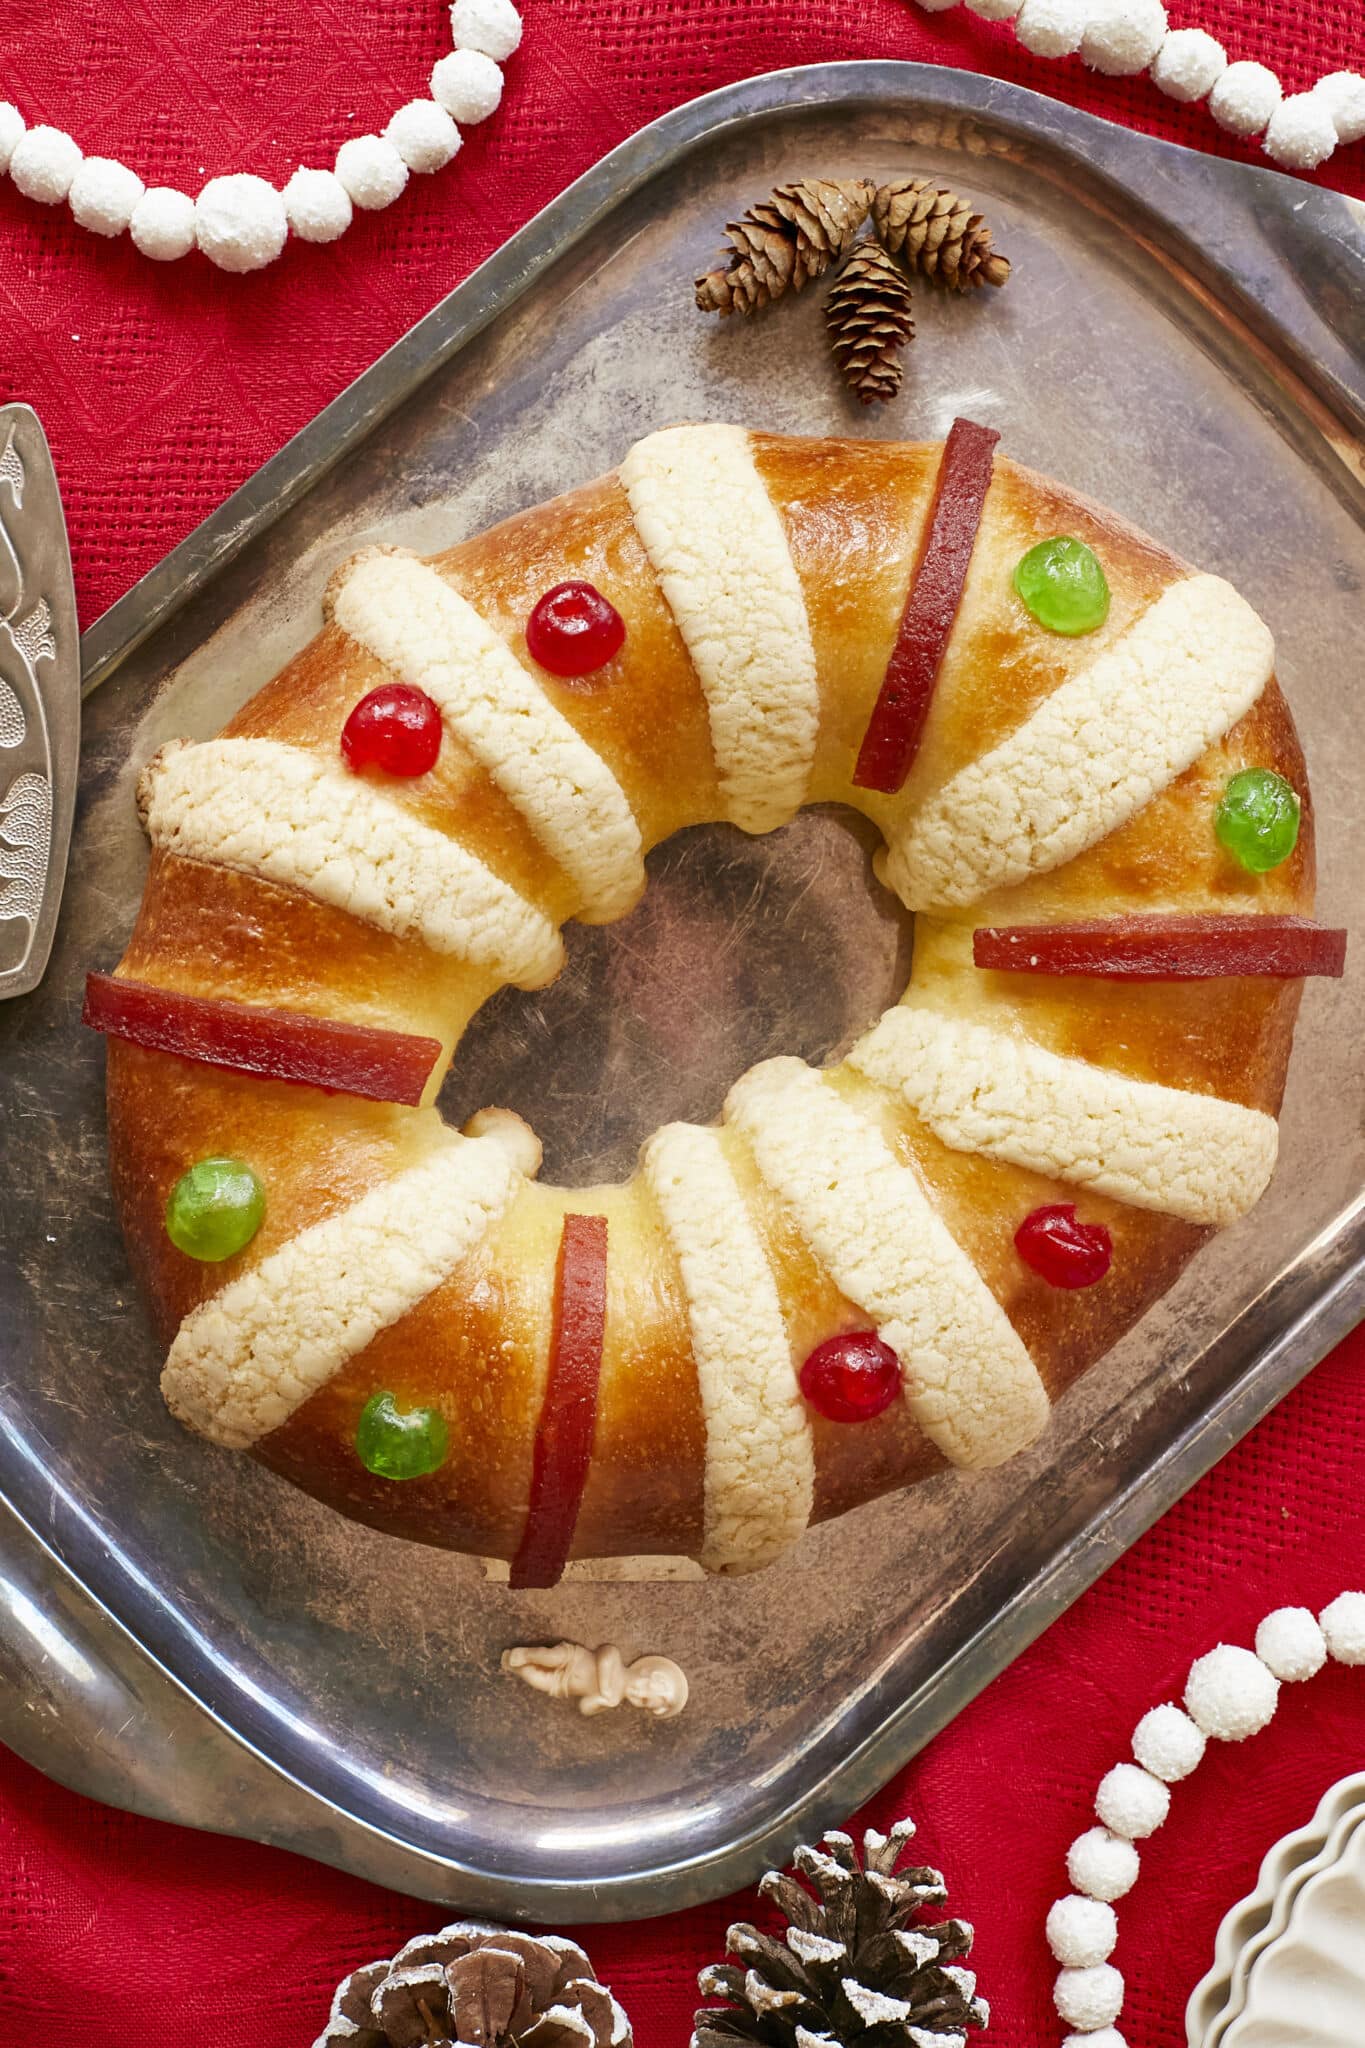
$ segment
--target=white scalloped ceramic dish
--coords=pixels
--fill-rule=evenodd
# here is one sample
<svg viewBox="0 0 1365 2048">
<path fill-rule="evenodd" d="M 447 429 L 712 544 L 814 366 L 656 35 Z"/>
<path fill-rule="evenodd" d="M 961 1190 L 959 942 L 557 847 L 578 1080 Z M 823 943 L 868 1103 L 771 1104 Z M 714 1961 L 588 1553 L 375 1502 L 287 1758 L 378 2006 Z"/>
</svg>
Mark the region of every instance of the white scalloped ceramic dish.
<svg viewBox="0 0 1365 2048">
<path fill-rule="evenodd" d="M 1250 1971 L 1243 2010 L 1220 2035 L 1225 2048 L 1358 2048 L 1365 2034 L 1365 1812 L 1349 1815 L 1334 1832 L 1332 1842 L 1340 1841 L 1338 1853 L 1324 1852 L 1323 1866 L 1298 1883 L 1285 1930 L 1265 1947 Z"/>
<path fill-rule="evenodd" d="M 1188 2048 L 1221 2048 L 1230 2027 L 1243 2010 L 1252 1964 L 1287 1926 L 1293 1905 L 1305 1883 L 1338 1855 L 1345 1837 L 1365 1815 L 1365 1772 L 1341 1780 L 1326 1792 L 1310 1822 L 1277 1842 L 1263 1860 L 1255 1890 L 1230 1910 L 1219 1927 L 1212 1966 L 1193 1992 L 1185 2010 Z M 1365 2023 L 1358 2020 L 1353 2048 L 1365 2037 Z M 1365 1925 L 1362 1921 L 1359 1944 L 1365 1951 Z"/>
</svg>

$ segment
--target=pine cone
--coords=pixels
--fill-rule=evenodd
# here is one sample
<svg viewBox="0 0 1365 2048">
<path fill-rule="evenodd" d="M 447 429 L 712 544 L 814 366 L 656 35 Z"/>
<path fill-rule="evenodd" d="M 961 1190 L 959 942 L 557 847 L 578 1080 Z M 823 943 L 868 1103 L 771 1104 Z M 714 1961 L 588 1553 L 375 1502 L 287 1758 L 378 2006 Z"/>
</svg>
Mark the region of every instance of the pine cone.
<svg viewBox="0 0 1365 2048">
<path fill-rule="evenodd" d="M 363 1966 L 337 1986 L 328 2023 L 313 2048 L 453 2048 L 457 2042 L 475 2048 L 615 2048 L 631 2048 L 632 2032 L 625 2014 L 610 1993 L 594 1980 L 589 1959 L 574 1943 L 560 1936 L 535 1936 L 476 1921 L 464 1921 L 408 1943 L 394 1958 Z"/>
<path fill-rule="evenodd" d="M 872 200 L 873 226 L 885 247 L 922 275 L 963 293 L 985 283 L 1002 286 L 1011 272 L 1008 259 L 992 249 L 992 233 L 982 216 L 958 195 L 923 178 L 882 185 Z"/>
<path fill-rule="evenodd" d="M 857 244 L 830 291 L 826 306 L 826 322 L 833 349 L 847 384 L 864 404 L 891 399 L 900 387 L 903 372 L 898 353 L 914 336 L 910 287 L 895 260 L 870 236 Z"/>
<path fill-rule="evenodd" d="M 766 2048 L 965 2048 L 965 2029 L 984 2027 L 990 2017 L 985 2002 L 975 1998 L 975 1975 L 956 1964 L 971 1951 L 972 1929 L 956 1919 L 926 1926 L 908 1924 L 922 1908 L 945 1900 L 942 1875 L 922 1866 L 895 1871 L 914 1824 L 903 1819 L 886 1835 L 865 1833 L 863 1868 L 847 1833 L 827 1833 L 820 1848 L 798 1848 L 794 1862 L 816 1895 L 788 1876 L 769 1872 L 759 1889 L 789 1921 L 784 1943 L 741 1923 L 729 1929 L 726 1950 L 736 1961 L 704 1969 L 698 1981 L 703 1996 L 725 1998 L 725 2008 L 704 2008 L 696 2013 L 692 2048 L 733 2048 L 736 2041 Z"/>
<path fill-rule="evenodd" d="M 702 311 L 754 313 L 781 296 L 790 285 L 797 292 L 846 252 L 871 205 L 874 187 L 867 179 L 843 181 L 807 180 L 779 187 L 726 228 L 732 251 L 724 268 L 713 269 L 696 281 L 696 303 Z"/>
</svg>

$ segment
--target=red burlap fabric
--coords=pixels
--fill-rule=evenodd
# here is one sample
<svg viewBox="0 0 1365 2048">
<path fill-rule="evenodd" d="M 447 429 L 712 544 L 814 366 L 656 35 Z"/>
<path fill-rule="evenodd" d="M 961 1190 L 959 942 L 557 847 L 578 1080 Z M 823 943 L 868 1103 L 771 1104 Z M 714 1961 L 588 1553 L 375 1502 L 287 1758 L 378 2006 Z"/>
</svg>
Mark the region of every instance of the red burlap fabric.
<svg viewBox="0 0 1365 2048">
<path fill-rule="evenodd" d="M 931 18 L 897 0 L 532 0 L 501 116 L 470 136 L 460 161 L 327 250 L 296 249 L 257 278 L 223 278 L 196 258 L 162 270 L 26 202 L 0 179 L 0 397 L 29 399 L 43 415 L 65 484 L 83 616 L 87 623 L 480 259 L 605 150 L 659 112 L 731 79 L 791 64 L 854 56 L 899 56 L 987 70 L 1178 141 L 1240 154 L 1200 109 L 1176 109 L 1144 81 L 1096 81 L 1077 62 L 1041 63 L 961 9 Z M 1247 1642 L 1261 1613 L 1284 1602 L 1320 1605 L 1345 1584 L 1365 1582 L 1365 1340 L 1358 1334 L 939 1739 L 873 1809 L 882 1821 L 908 1806 L 920 1819 L 924 1854 L 949 1870 L 955 1908 L 977 1922 L 979 1964 L 1000 2048 L 1034 2048 L 1059 2039 L 1041 1925 L 1097 1783 L 1147 1706 L 1176 1692 L 1191 1658 L 1220 1639 Z M 224 2048 L 307 2048 L 339 1974 L 433 1922 L 434 1911 L 255 1845 L 201 1838 L 90 1806 L 0 1756 L 0 2048 L 73 2040 L 117 2048 L 185 2039 Z M 444 26 L 439 0 L 81 0 L 0 0 L 0 97 L 73 131 L 88 151 L 122 155 L 149 179 L 196 188 L 202 174 L 249 167 L 281 181 L 300 156 L 316 162 L 422 90 Z M 1287 1698 L 1273 1727 L 1247 1749 L 1220 1750 L 1177 1795 L 1171 1822 L 1144 1852 L 1144 1880 L 1120 1910 L 1131 2048 L 1179 2048 L 1184 2000 L 1208 1961 L 1215 1926 L 1277 1835 L 1304 1818 L 1332 1779 L 1365 1765 L 1365 1672 L 1332 1671 Z M 588 1933 L 593 1955 L 632 2011 L 642 2048 L 685 2042 L 696 1975 L 747 1898 L 659 1923 Z M 1355 0 L 1172 0 L 1177 25 L 1203 22 L 1238 55 L 1262 55 L 1294 90 L 1342 64 L 1365 69 L 1365 18 Z M 1344 190 L 1365 195 L 1365 148 L 1339 151 L 1326 175 Z"/>
</svg>

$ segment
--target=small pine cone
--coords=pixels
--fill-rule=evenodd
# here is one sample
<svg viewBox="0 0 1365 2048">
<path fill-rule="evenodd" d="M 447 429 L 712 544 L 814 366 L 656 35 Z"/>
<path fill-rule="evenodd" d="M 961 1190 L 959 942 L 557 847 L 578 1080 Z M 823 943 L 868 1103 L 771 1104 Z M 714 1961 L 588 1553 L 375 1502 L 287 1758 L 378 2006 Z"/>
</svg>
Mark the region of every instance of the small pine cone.
<svg viewBox="0 0 1365 2048">
<path fill-rule="evenodd" d="M 769 1872 L 758 1889 L 788 1924 L 776 1937 L 741 1922 L 727 1930 L 727 1962 L 704 1969 L 698 1980 L 702 1996 L 723 2001 L 696 2011 L 691 2048 L 937 2048 L 965 2048 L 967 2031 L 987 2026 L 990 2008 L 976 1994 L 976 1975 L 963 1965 L 973 1939 L 970 1926 L 954 1918 L 926 1924 L 920 1914 L 941 1905 L 946 1895 L 941 1874 L 926 1867 L 900 1867 L 914 1825 L 902 1820 L 884 1836 L 868 1831 L 861 1863 L 851 1838 L 841 1831 L 827 1834 L 819 1847 L 800 1846 L 794 1860 L 801 1879 Z"/>
<path fill-rule="evenodd" d="M 885 184 L 876 191 L 872 204 L 874 226 L 883 246 L 925 277 L 964 293 L 985 283 L 998 287 L 1007 280 L 1011 267 L 1008 259 L 992 248 L 992 233 L 982 216 L 958 195 L 923 178 Z"/>
<path fill-rule="evenodd" d="M 789 286 L 797 292 L 846 253 L 871 205 L 874 188 L 869 180 L 807 180 L 779 187 L 726 228 L 731 250 L 726 266 L 714 268 L 696 281 L 696 303 L 702 311 L 755 313 L 783 294 Z"/>
<path fill-rule="evenodd" d="M 313 2048 L 472 2048 L 625 2048 L 631 2048 L 632 2033 L 625 2015 L 608 1990 L 595 1981 L 585 1952 L 564 1937 L 532 1935 L 483 1922 L 464 1921 L 410 1942 L 393 1958 L 362 1967 L 338 1985 L 328 2022 Z"/>
<path fill-rule="evenodd" d="M 864 405 L 891 399 L 900 388 L 903 372 L 898 352 L 915 336 L 910 287 L 895 260 L 870 236 L 857 244 L 829 292 L 826 305 L 826 321 L 831 343 L 846 383 Z"/>
</svg>

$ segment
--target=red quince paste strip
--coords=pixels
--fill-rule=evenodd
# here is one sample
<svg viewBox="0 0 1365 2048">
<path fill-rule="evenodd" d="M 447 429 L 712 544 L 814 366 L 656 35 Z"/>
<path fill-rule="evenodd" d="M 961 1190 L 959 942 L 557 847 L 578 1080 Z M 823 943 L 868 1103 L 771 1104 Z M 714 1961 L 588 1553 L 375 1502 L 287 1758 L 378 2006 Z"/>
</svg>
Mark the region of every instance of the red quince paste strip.
<svg viewBox="0 0 1365 2048">
<path fill-rule="evenodd" d="M 1228 976 L 1295 978 L 1307 976 L 1341 977 L 1344 971 L 1347 932 L 1323 927 L 1306 918 L 1273 915 L 1154 916 L 1046 925 L 978 928 L 973 932 L 973 959 L 978 968 L 1051 976 L 1088 976 L 1138 981 L 1189 980 Z"/>
<path fill-rule="evenodd" d="M 893 795 L 902 787 L 917 754 L 944 655 L 958 611 L 991 478 L 997 431 L 957 418 L 945 442 L 933 506 L 919 560 L 915 568 L 892 655 L 859 751 L 853 782 L 858 787 Z"/>
<path fill-rule="evenodd" d="M 519 1550 L 510 1568 L 509 1583 L 514 1589 L 546 1588 L 558 1583 L 568 1559 L 591 1460 L 605 1332 L 608 1224 L 604 1216 L 571 1213 L 565 1216 L 558 1259 L 548 1377 L 535 1443 L 528 1515 Z"/>
<path fill-rule="evenodd" d="M 96 1030 L 152 1050 L 230 1070 L 400 1104 L 417 1105 L 442 1049 L 438 1040 L 299 1013 L 199 996 L 93 972 L 87 980 L 82 1021 Z"/>
</svg>

